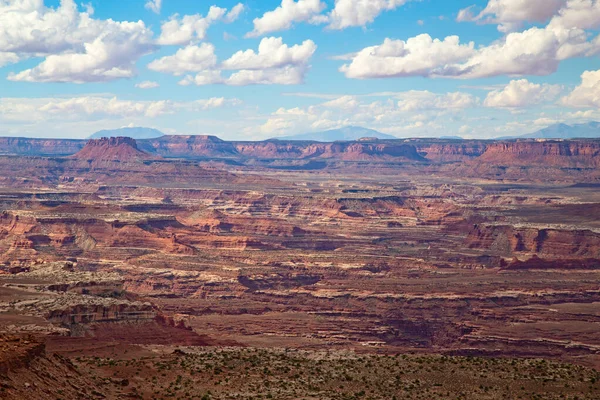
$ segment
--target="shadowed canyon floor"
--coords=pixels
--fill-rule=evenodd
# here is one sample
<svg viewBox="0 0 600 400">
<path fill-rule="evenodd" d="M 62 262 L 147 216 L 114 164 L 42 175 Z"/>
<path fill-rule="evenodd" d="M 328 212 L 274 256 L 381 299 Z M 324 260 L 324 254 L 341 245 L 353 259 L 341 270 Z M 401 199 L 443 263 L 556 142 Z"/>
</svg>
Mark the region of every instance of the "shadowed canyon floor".
<svg viewBox="0 0 600 400">
<path fill-rule="evenodd" d="M 177 137 L 136 142 L 125 138 L 92 141 L 84 147 L 76 141 L 56 141 L 54 151 L 48 141 L 7 141 L 0 165 L 4 173 L 0 180 L 0 330 L 1 334 L 0 390 L 11 398 L 102 398 L 317 398 L 465 398 L 482 399 L 523 398 L 599 398 L 600 351 L 600 141 L 483 141 L 366 141 L 335 143 L 224 142 L 212 137 Z M 61 393 L 43 390 L 49 385 L 60 386 L 66 374 L 73 377 Z"/>
</svg>

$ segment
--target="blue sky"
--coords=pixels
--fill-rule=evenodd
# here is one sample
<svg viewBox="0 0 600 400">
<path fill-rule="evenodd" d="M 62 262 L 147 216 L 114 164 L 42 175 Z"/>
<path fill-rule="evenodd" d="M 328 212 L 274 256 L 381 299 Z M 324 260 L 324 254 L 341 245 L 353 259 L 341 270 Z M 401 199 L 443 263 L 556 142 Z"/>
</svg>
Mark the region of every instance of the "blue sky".
<svg viewBox="0 0 600 400">
<path fill-rule="evenodd" d="M 237 1 L 139 0 L 94 0 L 83 2 L 71 0 L 0 0 L 0 136 L 16 136 L 85 138 L 97 130 L 130 126 L 150 126 L 171 134 L 213 134 L 226 139 L 254 140 L 353 125 L 365 126 L 400 137 L 451 136 L 488 138 L 524 134 L 558 122 L 577 123 L 600 119 L 599 0 L 260 0 Z"/>
</svg>

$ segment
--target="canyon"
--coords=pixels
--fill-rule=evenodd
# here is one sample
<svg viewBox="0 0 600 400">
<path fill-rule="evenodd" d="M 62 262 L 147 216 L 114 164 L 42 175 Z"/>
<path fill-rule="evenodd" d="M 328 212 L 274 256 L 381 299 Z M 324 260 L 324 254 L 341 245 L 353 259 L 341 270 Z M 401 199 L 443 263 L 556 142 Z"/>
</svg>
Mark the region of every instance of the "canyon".
<svg viewBox="0 0 600 400">
<path fill-rule="evenodd" d="M 361 390 L 350 364 L 371 363 L 383 376 L 369 376 L 373 398 L 417 398 L 418 387 L 440 396 L 451 393 L 454 398 L 561 398 L 597 398 L 600 387 L 600 312 L 600 141 L 591 139 L 566 141 L 525 139 L 504 141 L 426 139 L 349 141 L 328 143 L 296 141 L 230 142 L 209 136 L 166 136 L 155 139 L 110 138 L 86 141 L 0 138 L 0 353 L 0 389 L 11 398 L 148 398 L 167 397 L 188 380 L 212 398 L 249 397 L 274 390 L 278 376 L 290 383 L 271 396 L 293 399 L 302 393 L 313 398 L 357 398 L 324 396 L 333 390 L 317 379 L 307 379 L 319 368 L 353 397 Z M 452 372 L 460 364 L 460 374 L 475 376 L 466 389 L 453 387 L 444 377 Z M 494 366 L 524 390 L 516 394 L 494 379 Z M 240 375 L 269 382 L 271 387 L 241 387 Z M 168 392 L 151 378 L 162 373 L 174 382 Z M 335 368 L 346 367 L 349 380 Z M 490 376 L 476 373 L 484 365 Z M 543 391 L 555 384 L 554 393 Z"/>
</svg>

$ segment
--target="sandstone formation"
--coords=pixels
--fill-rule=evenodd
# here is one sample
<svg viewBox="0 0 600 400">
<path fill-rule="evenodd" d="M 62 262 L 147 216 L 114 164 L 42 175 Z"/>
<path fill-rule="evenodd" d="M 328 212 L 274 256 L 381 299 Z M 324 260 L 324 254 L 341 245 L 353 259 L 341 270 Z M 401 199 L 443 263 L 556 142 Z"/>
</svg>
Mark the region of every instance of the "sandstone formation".
<svg viewBox="0 0 600 400">
<path fill-rule="evenodd" d="M 549 167 L 590 168 L 597 168 L 600 164 L 600 142 L 592 140 L 570 141 L 559 141 L 544 140 L 540 141 L 520 141 L 504 143 L 494 143 L 490 144 L 480 158 L 481 162 L 491 163 L 501 165 L 539 165 Z"/>
<path fill-rule="evenodd" d="M 145 160 L 153 158 L 152 156 L 138 149 L 136 141 L 134 139 L 123 137 L 110 137 L 112 138 L 93 139 L 89 140 L 83 149 L 72 156 L 73 159 L 82 160 L 87 160 L 95 162 L 106 161 L 131 162 Z"/>
<path fill-rule="evenodd" d="M 168 157 L 228 157 L 235 156 L 237 151 L 233 143 L 224 141 L 214 136 L 202 135 L 195 135 L 191 136 L 164 136 L 160 138 L 151 140 L 143 140 L 139 142 L 142 149 L 150 153 Z"/>
<path fill-rule="evenodd" d="M 0 156 L 0 273 L 0 332 L 16 337 L 29 334 L 46 338 L 48 354 L 57 353 L 74 360 L 90 357 L 95 367 L 77 364 L 113 379 L 115 373 L 136 374 L 131 364 L 105 370 L 111 357 L 185 357 L 186 351 L 203 352 L 202 346 L 227 345 L 239 347 L 325 350 L 359 358 L 366 353 L 472 355 L 499 357 L 539 357 L 600 367 L 599 313 L 600 201 L 596 141 L 530 141 L 386 140 L 325 143 L 281 141 L 229 142 L 207 137 L 168 137 L 138 142 L 122 138 L 93 141 L 72 157 Z M 109 382 L 102 386 L 116 398 L 135 397 L 133 380 L 111 392 Z M 211 373 L 210 387 L 223 389 L 227 383 L 210 365 L 195 374 Z M 140 375 L 154 371 L 149 363 L 142 365 Z M 167 397 L 166 389 L 152 388 Z"/>
</svg>

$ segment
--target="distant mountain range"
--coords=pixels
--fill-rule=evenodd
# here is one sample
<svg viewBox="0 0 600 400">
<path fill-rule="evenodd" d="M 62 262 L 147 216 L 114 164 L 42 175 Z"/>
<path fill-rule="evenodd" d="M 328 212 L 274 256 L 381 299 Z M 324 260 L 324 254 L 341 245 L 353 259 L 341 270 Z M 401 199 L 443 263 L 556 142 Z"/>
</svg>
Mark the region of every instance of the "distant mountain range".
<svg viewBox="0 0 600 400">
<path fill-rule="evenodd" d="M 379 132 L 379 131 L 358 126 L 348 126 L 342 128 L 323 131 L 306 133 L 282 137 L 274 138 L 280 140 L 309 141 L 327 142 L 342 141 L 351 141 L 358 140 L 362 138 L 375 138 L 384 140 L 397 139 L 397 137 Z M 560 123 L 552 125 L 535 132 L 519 136 L 509 136 L 496 138 L 499 140 L 535 138 L 536 139 L 563 139 L 586 138 L 600 138 L 600 122 L 589 122 L 587 123 L 569 125 Z M 118 129 L 99 131 L 88 137 L 94 139 L 116 137 L 130 137 L 134 139 L 153 139 L 165 136 L 163 132 L 155 129 L 142 127 L 127 127 Z M 442 139 L 449 139 L 458 140 L 463 138 L 456 136 L 443 136 Z"/>
<path fill-rule="evenodd" d="M 313 132 L 278 138 L 276 139 L 283 140 L 314 141 L 325 142 L 357 140 L 363 138 L 392 139 L 399 139 L 396 137 L 389 135 L 367 128 L 355 126 L 348 126 L 348 127 L 318 132 Z"/>
<path fill-rule="evenodd" d="M 102 130 L 95 133 L 90 136 L 89 135 L 89 139 L 95 139 L 117 137 L 129 137 L 135 139 L 152 139 L 161 137 L 166 135 L 164 133 L 158 130 L 150 128 L 138 127 L 125 127 L 120 129 L 108 130 Z"/>
<path fill-rule="evenodd" d="M 561 124 L 556 124 L 532 133 L 516 137 L 509 137 L 512 138 L 528 138 L 551 139 L 562 139 L 585 138 L 600 138 L 600 122 L 591 122 L 587 123 L 571 125 Z"/>
</svg>

